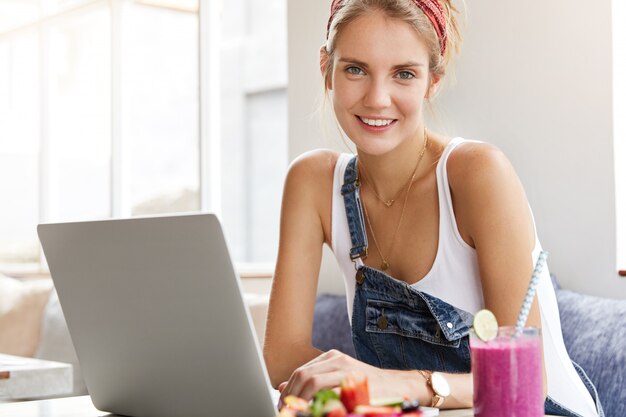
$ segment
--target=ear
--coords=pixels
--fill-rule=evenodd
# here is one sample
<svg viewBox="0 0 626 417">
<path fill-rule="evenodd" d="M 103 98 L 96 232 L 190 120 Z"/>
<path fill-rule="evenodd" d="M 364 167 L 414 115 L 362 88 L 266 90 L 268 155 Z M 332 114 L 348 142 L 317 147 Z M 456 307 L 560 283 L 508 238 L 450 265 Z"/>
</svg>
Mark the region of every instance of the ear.
<svg viewBox="0 0 626 417">
<path fill-rule="evenodd" d="M 425 97 L 426 99 L 430 99 L 435 96 L 438 90 L 440 82 L 442 78 L 440 75 L 436 75 L 431 73 L 430 78 L 430 84 Z"/>
<path fill-rule="evenodd" d="M 327 51 L 325 44 L 320 47 L 320 69 L 322 77 L 326 77 L 326 73 L 330 64 L 330 58 Z M 332 77 L 327 77 L 329 78 L 324 80 L 327 90 L 332 90 Z"/>
</svg>

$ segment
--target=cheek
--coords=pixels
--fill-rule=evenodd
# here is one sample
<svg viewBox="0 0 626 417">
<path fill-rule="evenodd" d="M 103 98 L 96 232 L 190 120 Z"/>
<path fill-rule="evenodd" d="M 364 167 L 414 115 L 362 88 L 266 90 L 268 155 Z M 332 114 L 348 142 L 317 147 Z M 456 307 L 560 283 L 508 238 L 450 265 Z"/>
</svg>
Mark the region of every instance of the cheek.
<svg viewBox="0 0 626 417">
<path fill-rule="evenodd" d="M 358 88 L 358 86 L 353 83 L 348 84 L 345 80 L 339 79 L 335 79 L 334 83 L 333 98 L 333 102 L 335 105 L 337 110 L 342 109 L 349 109 L 353 107 L 358 102 L 360 95 Z"/>
<path fill-rule="evenodd" d="M 419 115 L 422 111 L 424 101 L 421 91 L 413 91 L 406 94 L 401 94 L 396 97 L 396 104 L 402 113 L 408 117 L 415 116 Z"/>
</svg>

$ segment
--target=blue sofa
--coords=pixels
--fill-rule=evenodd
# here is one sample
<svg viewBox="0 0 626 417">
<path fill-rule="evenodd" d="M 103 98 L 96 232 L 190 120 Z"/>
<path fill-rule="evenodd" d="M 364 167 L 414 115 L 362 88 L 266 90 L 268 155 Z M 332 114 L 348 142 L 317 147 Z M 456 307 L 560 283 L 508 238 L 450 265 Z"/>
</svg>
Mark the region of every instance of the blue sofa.
<svg viewBox="0 0 626 417">
<path fill-rule="evenodd" d="M 580 294 L 572 291 L 561 289 L 553 277 L 560 312 L 563 335 L 566 347 L 571 358 L 581 365 L 596 386 L 607 417 L 626 417 L 626 300 L 615 300 Z M 317 298 L 313 328 L 313 345 L 322 350 L 337 349 L 352 356 L 356 356 L 351 338 L 350 324 L 347 312 L 345 296 L 322 294 Z"/>
</svg>

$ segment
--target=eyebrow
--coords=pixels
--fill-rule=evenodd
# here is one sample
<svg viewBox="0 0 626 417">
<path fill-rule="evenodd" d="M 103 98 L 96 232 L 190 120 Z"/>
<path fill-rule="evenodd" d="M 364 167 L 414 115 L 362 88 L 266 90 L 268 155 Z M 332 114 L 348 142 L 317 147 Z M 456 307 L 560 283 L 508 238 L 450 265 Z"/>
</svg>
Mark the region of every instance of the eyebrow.
<svg viewBox="0 0 626 417">
<path fill-rule="evenodd" d="M 397 69 L 411 67 L 422 67 L 425 65 L 414 61 L 408 61 L 408 62 L 401 64 L 395 65 L 391 68 L 395 69 L 393 70 Z M 345 58 L 341 58 L 340 57 L 339 62 L 350 63 L 355 64 L 364 68 L 368 68 L 368 65 L 365 63 L 356 59 L 355 59 L 347 57 Z"/>
</svg>

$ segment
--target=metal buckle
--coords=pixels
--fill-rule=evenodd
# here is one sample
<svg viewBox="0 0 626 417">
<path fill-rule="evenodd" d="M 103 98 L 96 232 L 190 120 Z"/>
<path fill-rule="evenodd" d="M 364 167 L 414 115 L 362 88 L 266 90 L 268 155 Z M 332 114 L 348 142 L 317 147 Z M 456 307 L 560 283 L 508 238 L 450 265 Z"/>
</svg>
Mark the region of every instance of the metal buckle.
<svg viewBox="0 0 626 417">
<path fill-rule="evenodd" d="M 359 253 L 352 255 L 351 253 L 350 258 L 353 261 L 360 258 L 366 258 L 368 254 L 368 250 L 366 246 L 365 250 Z"/>
</svg>

